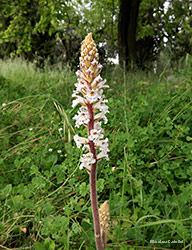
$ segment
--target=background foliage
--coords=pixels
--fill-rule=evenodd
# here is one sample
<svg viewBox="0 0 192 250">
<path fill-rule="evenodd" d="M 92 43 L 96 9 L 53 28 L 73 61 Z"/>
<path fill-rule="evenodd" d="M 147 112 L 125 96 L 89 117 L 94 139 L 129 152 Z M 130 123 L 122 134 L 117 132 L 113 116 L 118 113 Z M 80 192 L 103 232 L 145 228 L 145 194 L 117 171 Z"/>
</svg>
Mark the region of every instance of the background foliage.
<svg viewBox="0 0 192 250">
<path fill-rule="evenodd" d="M 74 145 L 73 136 L 76 132 L 72 118 L 77 110 L 71 108 L 72 99 L 71 95 L 77 78 L 72 70 L 77 67 L 79 59 L 79 48 L 82 40 L 88 32 L 92 32 L 98 47 L 101 61 L 104 66 L 103 75 L 110 87 L 106 94 L 109 101 L 109 122 L 104 128 L 110 143 L 110 162 L 104 160 L 99 164 L 98 179 L 99 204 L 109 198 L 111 226 L 107 245 L 109 250 L 177 249 L 182 250 L 191 249 L 191 199 L 192 187 L 191 183 L 192 169 L 192 100 L 191 17 L 192 6 L 190 0 L 141 0 L 137 24 L 136 44 L 138 61 L 134 71 L 127 72 L 117 65 L 111 65 L 106 61 L 111 57 L 116 56 L 118 51 L 118 38 L 119 0 L 76 0 L 72 1 L 50 0 L 0 0 L 0 143 L 0 249 L 12 250 L 21 249 L 46 250 L 80 249 L 95 250 L 88 180 L 88 173 L 79 170 L 79 162 L 81 151 Z M 85 135 L 86 131 L 82 128 L 81 135 Z"/>
<path fill-rule="evenodd" d="M 4 58 L 8 56 L 23 55 L 25 58 L 35 62 L 39 65 L 43 65 L 46 58 L 52 63 L 61 62 L 70 64 L 74 66 L 78 64 L 78 54 L 80 43 L 88 32 L 93 32 L 94 38 L 101 48 L 100 54 L 103 58 L 116 56 L 118 51 L 117 36 L 118 38 L 119 0 L 98 0 L 94 1 L 90 0 L 75 0 L 71 1 L 51 0 L 47 2 L 46 0 L 35 0 L 31 1 L 25 0 L 20 1 L 16 0 L 1 0 L 0 11 L 0 18 L 1 22 L 0 29 L 0 57 Z M 168 53 L 174 68 L 176 66 L 175 61 L 180 59 L 188 53 L 191 54 L 191 26 L 192 6 L 190 0 L 171 0 L 167 1 L 163 0 L 142 0 L 140 5 L 137 26 L 136 43 L 138 62 L 137 66 L 141 68 L 147 68 L 147 64 L 151 69 L 151 63 L 157 60 L 160 53 Z"/>
<path fill-rule="evenodd" d="M 111 215 L 111 227 L 108 239 L 108 249 L 164 249 L 191 249 L 191 196 L 192 188 L 191 184 L 192 166 L 192 130 L 191 105 L 192 101 L 191 78 L 191 68 L 190 61 L 185 69 L 170 75 L 166 70 L 159 75 L 143 72 L 127 73 L 118 67 L 106 67 L 104 75 L 111 88 L 106 92 L 109 102 L 110 113 L 108 117 L 110 121 L 105 127 L 106 134 L 110 142 L 110 162 L 104 160 L 99 164 L 98 181 L 99 202 L 109 199 Z M 72 139 L 75 132 L 74 123 L 71 119 L 76 112 L 71 107 L 71 95 L 76 77 L 68 68 L 63 69 L 58 66 L 50 70 L 48 66 L 42 71 L 30 63 L 18 59 L 14 60 L 0 61 L 0 79 L 1 83 L 0 96 L 2 103 L 0 113 L 0 137 L 1 141 L 0 176 L 0 249 L 32 249 L 36 250 L 71 249 L 95 249 L 89 191 L 88 178 L 86 171 L 80 171 L 78 166 L 81 152 L 76 147 Z M 163 241 L 171 241 L 166 243 L 150 243 L 150 240 Z M 86 131 L 82 129 L 82 136 Z"/>
</svg>

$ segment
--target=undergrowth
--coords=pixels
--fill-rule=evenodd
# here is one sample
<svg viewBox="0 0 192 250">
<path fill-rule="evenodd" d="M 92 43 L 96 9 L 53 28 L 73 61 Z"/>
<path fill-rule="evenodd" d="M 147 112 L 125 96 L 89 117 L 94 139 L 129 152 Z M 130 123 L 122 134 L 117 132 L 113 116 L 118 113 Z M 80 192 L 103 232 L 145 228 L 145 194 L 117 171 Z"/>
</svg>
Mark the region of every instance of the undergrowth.
<svg viewBox="0 0 192 250">
<path fill-rule="evenodd" d="M 107 245 L 109 249 L 130 250 L 143 249 L 191 249 L 191 198 L 192 188 L 191 184 L 192 168 L 192 92 L 191 69 L 186 69 L 168 76 L 142 72 L 125 72 L 118 67 L 107 67 L 103 76 L 110 87 L 106 94 L 110 111 L 108 116 L 109 122 L 105 127 L 106 135 L 109 139 L 110 151 L 110 162 L 104 161 L 99 164 L 98 175 L 98 193 L 100 201 L 104 201 L 109 197 L 111 224 Z M 40 70 L 20 59 L 14 60 L 0 61 L 0 98 L 1 102 L 0 115 L 0 138 L 1 142 L 0 175 L 0 249 L 16 249 L 55 250 L 79 249 L 94 250 L 94 239 L 89 194 L 88 175 L 79 171 L 79 150 L 74 147 L 73 136 L 75 132 L 73 117 L 76 111 L 71 108 L 71 95 L 76 79 L 75 74 L 68 69 L 57 67 L 50 69 Z M 85 130 L 82 130 L 80 135 L 84 136 Z"/>
</svg>

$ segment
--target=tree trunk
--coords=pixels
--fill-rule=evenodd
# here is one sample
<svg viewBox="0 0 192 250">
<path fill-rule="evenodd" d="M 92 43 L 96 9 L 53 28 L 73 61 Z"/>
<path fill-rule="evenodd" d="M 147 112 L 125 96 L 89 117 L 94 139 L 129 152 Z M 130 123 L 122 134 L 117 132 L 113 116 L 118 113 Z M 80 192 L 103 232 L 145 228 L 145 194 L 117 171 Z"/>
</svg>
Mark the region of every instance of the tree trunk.
<svg viewBox="0 0 192 250">
<path fill-rule="evenodd" d="M 137 21 L 139 9 L 139 7 L 141 0 L 120 0 L 120 9 L 119 13 L 118 30 L 118 34 L 119 54 L 119 60 L 121 65 L 125 64 L 127 67 L 131 68 L 135 65 L 137 61 L 136 44 L 136 37 Z"/>
</svg>

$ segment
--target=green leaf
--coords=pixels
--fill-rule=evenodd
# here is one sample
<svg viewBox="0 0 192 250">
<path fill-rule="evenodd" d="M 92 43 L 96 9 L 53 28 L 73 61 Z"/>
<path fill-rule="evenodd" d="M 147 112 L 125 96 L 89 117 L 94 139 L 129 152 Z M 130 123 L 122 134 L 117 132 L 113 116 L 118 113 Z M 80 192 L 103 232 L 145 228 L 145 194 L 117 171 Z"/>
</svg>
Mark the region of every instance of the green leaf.
<svg viewBox="0 0 192 250">
<path fill-rule="evenodd" d="M 14 166 L 15 164 L 16 168 L 20 168 L 23 162 L 23 161 L 18 159 L 17 157 L 14 162 Z"/>
<path fill-rule="evenodd" d="M 58 156 L 54 154 L 52 155 L 50 155 L 45 161 L 47 167 L 51 167 L 51 166 L 55 165 L 56 161 L 57 163 Z"/>
<path fill-rule="evenodd" d="M 49 238 L 47 238 L 46 240 L 45 238 L 44 245 L 47 250 L 55 250 L 55 242 Z"/>
<path fill-rule="evenodd" d="M 186 138 L 187 141 L 192 141 L 192 137 L 188 136 Z"/>
<path fill-rule="evenodd" d="M 98 179 L 97 183 L 98 191 L 101 192 L 103 191 L 104 187 L 105 180 L 101 178 L 99 179 Z"/>
<path fill-rule="evenodd" d="M 23 198 L 24 200 L 23 195 L 18 195 L 14 196 L 11 198 L 13 202 L 14 205 L 20 204 L 23 200 Z"/>
<path fill-rule="evenodd" d="M 3 198 L 8 197 L 12 190 L 12 184 L 9 184 L 1 190 L 2 197 L 3 196 L 5 197 Z"/>
<path fill-rule="evenodd" d="M 84 197 L 87 193 L 87 186 L 86 182 L 85 182 L 81 183 L 81 184 L 79 188 L 80 195 L 82 195 Z"/>
<path fill-rule="evenodd" d="M 121 245 L 120 250 L 127 250 L 128 249 L 126 245 Z"/>
<path fill-rule="evenodd" d="M 77 234 L 79 231 L 80 230 L 78 225 L 75 221 L 72 225 L 72 229 L 75 234 Z"/>
<path fill-rule="evenodd" d="M 44 245 L 42 243 L 38 242 L 37 242 L 32 246 L 34 246 L 34 250 L 47 250 L 49 249 L 46 249 Z"/>
<path fill-rule="evenodd" d="M 55 207 L 51 205 L 51 203 L 50 202 L 46 202 L 46 203 L 42 205 L 43 211 L 45 211 L 46 215 L 50 215 L 54 213 L 55 211 Z"/>
</svg>

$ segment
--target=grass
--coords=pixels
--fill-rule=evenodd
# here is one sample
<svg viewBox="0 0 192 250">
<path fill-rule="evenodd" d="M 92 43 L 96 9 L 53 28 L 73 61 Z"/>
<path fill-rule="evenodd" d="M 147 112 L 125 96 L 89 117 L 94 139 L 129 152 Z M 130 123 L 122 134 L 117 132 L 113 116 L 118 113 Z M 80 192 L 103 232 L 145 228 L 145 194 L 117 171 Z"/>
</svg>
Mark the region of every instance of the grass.
<svg viewBox="0 0 192 250">
<path fill-rule="evenodd" d="M 108 239 L 108 249 L 133 249 L 191 249 L 191 211 L 192 139 L 192 124 L 191 111 L 192 96 L 190 67 L 168 75 L 165 70 L 158 75 L 147 72 L 126 72 L 118 67 L 113 67 L 106 66 L 104 76 L 111 88 L 105 92 L 109 102 L 110 113 L 108 117 L 109 121 L 105 128 L 106 134 L 110 142 L 110 162 L 104 160 L 99 164 L 98 183 L 99 202 L 109 199 L 111 222 L 111 228 Z M 0 249 L 28 249 L 41 250 L 82 249 L 95 250 L 87 173 L 78 169 L 81 151 L 76 148 L 72 138 L 76 131 L 72 118 L 77 111 L 71 108 L 72 100 L 71 96 L 76 80 L 76 75 L 67 68 L 56 67 L 39 70 L 32 64 L 19 59 L 0 61 L 0 98 L 1 102 L 0 117 L 0 138 L 2 146 L 0 150 Z M 81 136 L 87 132 L 82 128 Z"/>
</svg>

